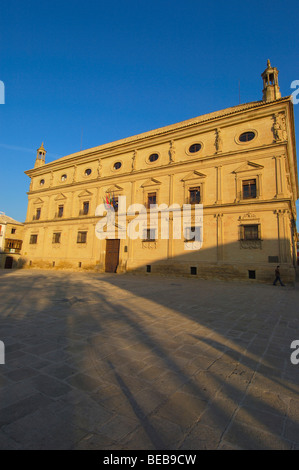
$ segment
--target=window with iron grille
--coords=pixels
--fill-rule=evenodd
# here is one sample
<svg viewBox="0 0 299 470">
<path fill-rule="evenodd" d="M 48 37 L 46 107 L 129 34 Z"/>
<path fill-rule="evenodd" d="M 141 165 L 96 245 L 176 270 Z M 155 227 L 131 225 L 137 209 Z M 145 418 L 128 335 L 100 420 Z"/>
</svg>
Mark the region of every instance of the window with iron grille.
<svg viewBox="0 0 299 470">
<path fill-rule="evenodd" d="M 243 199 L 257 198 L 256 197 L 257 194 L 256 189 L 256 179 L 252 179 L 248 180 L 244 180 L 242 183 L 242 195 Z"/>
<path fill-rule="evenodd" d="M 260 230 L 260 225 L 258 224 L 253 224 L 249 225 L 243 225 L 240 227 L 241 231 L 240 235 L 240 239 L 243 240 L 247 241 L 252 240 L 259 240 L 261 239 Z"/>
<path fill-rule="evenodd" d="M 87 239 L 87 232 L 85 231 L 79 231 L 77 235 L 77 243 L 86 243 Z"/>
</svg>

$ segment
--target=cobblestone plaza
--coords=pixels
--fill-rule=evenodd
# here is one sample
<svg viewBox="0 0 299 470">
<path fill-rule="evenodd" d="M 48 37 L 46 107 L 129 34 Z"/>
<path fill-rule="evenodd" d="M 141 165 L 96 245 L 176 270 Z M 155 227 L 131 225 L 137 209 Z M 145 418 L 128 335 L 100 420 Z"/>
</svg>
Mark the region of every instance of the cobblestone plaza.
<svg viewBox="0 0 299 470">
<path fill-rule="evenodd" d="M 121 449 L 125 450 L 212 449 L 299 449 L 299 366 L 291 363 L 291 341 L 299 339 L 298 322 L 299 288 L 291 285 L 284 287 L 246 282 L 226 282 L 174 277 L 101 274 L 64 271 L 20 270 L 0 272 L 0 339 L 5 343 L 5 364 L 0 366 L 0 449 Z"/>
</svg>

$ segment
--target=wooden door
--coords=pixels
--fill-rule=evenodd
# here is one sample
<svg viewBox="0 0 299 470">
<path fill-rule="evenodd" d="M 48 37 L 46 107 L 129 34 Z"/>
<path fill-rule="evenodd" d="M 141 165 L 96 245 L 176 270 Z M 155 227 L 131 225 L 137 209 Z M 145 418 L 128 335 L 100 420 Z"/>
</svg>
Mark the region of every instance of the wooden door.
<svg viewBox="0 0 299 470">
<path fill-rule="evenodd" d="M 107 239 L 106 242 L 106 249 L 105 268 L 105 272 L 115 273 L 117 269 L 119 262 L 119 254 L 120 240 L 118 239 Z"/>
<path fill-rule="evenodd" d="M 13 265 L 13 257 L 9 256 L 7 256 L 5 262 L 5 269 L 11 269 Z"/>
</svg>

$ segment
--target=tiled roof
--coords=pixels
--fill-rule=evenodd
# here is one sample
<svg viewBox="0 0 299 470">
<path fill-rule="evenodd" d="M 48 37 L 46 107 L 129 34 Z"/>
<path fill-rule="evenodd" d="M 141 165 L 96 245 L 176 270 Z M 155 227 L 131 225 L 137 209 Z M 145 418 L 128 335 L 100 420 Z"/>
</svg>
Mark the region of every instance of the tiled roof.
<svg viewBox="0 0 299 470">
<path fill-rule="evenodd" d="M 48 165 L 65 160 L 90 154 L 99 151 L 108 149 L 119 145 L 132 143 L 146 138 L 161 135 L 173 131 L 189 127 L 198 124 L 206 122 L 229 115 L 244 111 L 249 109 L 261 107 L 282 101 L 287 101 L 292 98 L 288 96 L 270 102 L 256 101 L 238 105 L 221 110 L 209 113 L 177 123 L 172 124 L 167 126 L 148 131 L 144 133 L 139 134 L 91 148 L 65 156 L 54 161 L 48 163 Z"/>
<path fill-rule="evenodd" d="M 22 223 L 17 221 L 12 218 L 8 216 L 3 213 L 0 212 L 0 224 L 8 224 L 22 225 Z"/>
</svg>

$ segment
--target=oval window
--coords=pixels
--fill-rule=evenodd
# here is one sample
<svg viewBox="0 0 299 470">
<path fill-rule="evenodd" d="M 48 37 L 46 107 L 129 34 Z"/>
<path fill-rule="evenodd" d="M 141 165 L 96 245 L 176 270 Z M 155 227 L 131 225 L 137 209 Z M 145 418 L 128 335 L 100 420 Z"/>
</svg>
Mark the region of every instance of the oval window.
<svg viewBox="0 0 299 470">
<path fill-rule="evenodd" d="M 61 181 L 66 181 L 67 179 L 67 175 L 65 174 L 64 173 L 61 177 Z"/>
<path fill-rule="evenodd" d="M 43 186 L 45 184 L 45 180 L 43 179 L 41 179 L 40 182 L 40 186 Z"/>
<path fill-rule="evenodd" d="M 201 150 L 201 144 L 197 143 L 193 144 L 189 147 L 189 152 L 191 153 L 195 153 Z"/>
<path fill-rule="evenodd" d="M 92 170 L 90 169 L 86 169 L 85 172 L 85 176 L 89 176 L 91 174 Z"/>
<path fill-rule="evenodd" d="M 115 169 L 113 170 L 117 170 L 120 169 L 122 165 L 121 162 L 116 162 L 113 167 Z"/>
<path fill-rule="evenodd" d="M 149 156 L 149 160 L 150 162 L 154 162 L 158 160 L 159 156 L 158 154 L 154 153 L 155 154 L 152 154 Z"/>
<path fill-rule="evenodd" d="M 249 131 L 242 133 L 239 137 L 239 141 L 242 142 L 247 142 L 253 140 L 255 136 L 255 133 L 251 131 Z"/>
</svg>

